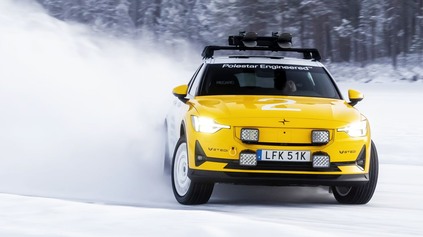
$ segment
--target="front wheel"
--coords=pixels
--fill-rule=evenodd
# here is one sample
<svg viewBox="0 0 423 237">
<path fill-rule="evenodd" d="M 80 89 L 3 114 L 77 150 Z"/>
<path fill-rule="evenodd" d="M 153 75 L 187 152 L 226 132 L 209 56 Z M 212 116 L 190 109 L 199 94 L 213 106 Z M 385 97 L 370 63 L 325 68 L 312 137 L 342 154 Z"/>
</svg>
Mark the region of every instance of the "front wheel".
<svg viewBox="0 0 423 237">
<path fill-rule="evenodd" d="M 172 186 L 174 195 L 177 201 L 182 204 L 187 205 L 191 205 L 207 203 L 211 196 L 214 187 L 214 183 L 200 183 L 192 181 L 188 176 L 188 172 L 189 168 L 188 163 L 188 153 L 186 139 L 182 136 L 177 143 L 173 158 L 171 175 L 172 179 Z"/>
<path fill-rule="evenodd" d="M 378 166 L 379 168 L 378 160 L 378 156 L 375 144 L 374 144 L 372 140 L 371 145 L 371 151 L 369 177 L 368 183 L 362 186 L 351 186 L 353 187 L 338 186 L 332 187 L 333 193 L 335 198 L 339 203 L 346 204 L 364 204 L 368 203 L 371 199 L 373 195 L 376 188 L 378 177 Z"/>
</svg>

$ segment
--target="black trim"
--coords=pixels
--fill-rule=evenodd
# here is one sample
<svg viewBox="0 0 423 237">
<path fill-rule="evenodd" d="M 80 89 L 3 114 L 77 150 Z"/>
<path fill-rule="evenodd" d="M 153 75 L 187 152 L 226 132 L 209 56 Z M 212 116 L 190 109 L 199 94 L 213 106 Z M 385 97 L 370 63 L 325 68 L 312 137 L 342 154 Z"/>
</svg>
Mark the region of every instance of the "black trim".
<svg viewBox="0 0 423 237">
<path fill-rule="evenodd" d="M 312 162 L 284 162 L 262 161 L 258 161 L 256 166 L 242 166 L 236 161 L 232 161 L 224 167 L 228 169 L 251 170 L 260 170 L 283 171 L 307 171 L 328 172 L 341 171 L 336 165 L 332 164 L 327 168 L 313 168 Z"/>
<path fill-rule="evenodd" d="M 268 142 L 262 142 L 244 141 L 240 140 L 245 144 L 254 145 L 273 146 L 322 146 L 328 144 L 326 143 L 286 143 Z"/>
<path fill-rule="evenodd" d="M 230 55 L 227 57 L 232 58 L 263 58 L 263 56 L 255 55 Z M 266 58 L 273 59 L 283 59 L 286 57 L 280 56 L 266 56 Z"/>
<path fill-rule="evenodd" d="M 198 140 L 196 140 L 195 145 L 195 165 L 198 166 L 199 166 L 205 162 L 206 162 L 207 157 Z M 200 156 L 201 158 L 201 160 L 197 158 Z"/>
<path fill-rule="evenodd" d="M 366 161 L 366 147 L 364 144 L 356 160 L 356 162 L 357 166 L 361 167 L 364 171 L 365 167 Z M 359 162 L 361 160 L 363 161 L 363 165 L 360 165 Z"/>
<path fill-rule="evenodd" d="M 223 163 L 238 163 L 238 159 L 230 159 L 220 158 L 206 157 L 206 161 L 212 162 Z M 347 166 L 356 164 L 356 162 L 354 161 L 351 161 L 347 162 L 332 162 L 331 165 L 338 166 Z M 282 162 L 275 162 L 280 164 Z M 269 163 L 268 161 L 267 163 Z M 320 168 L 319 170 L 321 170 Z"/>
<path fill-rule="evenodd" d="M 190 169 L 188 175 L 190 179 L 196 182 L 232 183 L 236 184 L 255 185 L 273 185 L 277 186 L 294 185 L 303 185 L 310 186 L 314 185 L 323 186 L 356 186 L 365 185 L 369 180 L 368 174 L 340 175 L 324 175 L 316 174 L 318 175 L 298 174 L 275 174 L 236 172 L 226 172 L 212 171 L 194 170 Z"/>
<path fill-rule="evenodd" d="M 214 52 L 215 51 L 219 50 L 234 51 L 263 51 L 284 52 L 295 52 L 302 53 L 303 55 L 303 59 L 313 59 L 317 61 L 321 60 L 321 58 L 320 54 L 318 50 L 314 48 L 280 48 L 268 46 L 269 47 L 256 47 L 234 46 L 217 46 L 211 45 L 205 47 L 202 53 L 202 56 L 204 59 L 213 58 Z"/>
<path fill-rule="evenodd" d="M 235 160 L 233 159 L 216 158 L 208 157 L 207 156 L 206 161 L 213 162 L 222 163 L 226 163 L 237 162 L 238 164 L 239 160 L 237 159 Z"/>
</svg>

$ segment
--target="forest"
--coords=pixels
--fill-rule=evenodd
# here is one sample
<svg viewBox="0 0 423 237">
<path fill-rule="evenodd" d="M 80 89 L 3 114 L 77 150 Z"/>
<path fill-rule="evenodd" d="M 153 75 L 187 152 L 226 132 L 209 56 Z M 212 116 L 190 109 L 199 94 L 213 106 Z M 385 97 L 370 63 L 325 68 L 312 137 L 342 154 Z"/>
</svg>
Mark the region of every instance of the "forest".
<svg viewBox="0 0 423 237">
<path fill-rule="evenodd" d="M 294 47 L 314 47 L 319 49 L 325 61 L 334 62 L 353 62 L 364 66 L 377 59 L 388 58 L 396 69 L 399 57 L 406 58 L 410 55 L 419 61 L 423 59 L 423 0 L 233 0 L 88 0 L 37 0 L 51 15 L 61 20 L 88 24 L 93 30 L 103 32 L 119 38 L 145 39 L 149 38 L 170 44 L 183 40 L 198 48 L 212 44 L 226 44 L 227 36 L 237 34 L 241 31 L 252 31 L 269 36 L 272 32 L 288 32 L 293 35 Z"/>
</svg>

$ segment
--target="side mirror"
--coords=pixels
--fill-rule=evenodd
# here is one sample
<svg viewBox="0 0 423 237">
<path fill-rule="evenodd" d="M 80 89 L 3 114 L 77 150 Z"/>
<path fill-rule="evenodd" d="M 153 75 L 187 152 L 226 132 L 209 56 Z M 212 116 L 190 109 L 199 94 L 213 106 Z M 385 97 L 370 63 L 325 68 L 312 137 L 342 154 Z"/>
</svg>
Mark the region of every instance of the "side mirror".
<svg viewBox="0 0 423 237">
<path fill-rule="evenodd" d="M 348 89 L 348 94 L 350 102 L 348 103 L 352 106 L 356 105 L 357 103 L 361 101 L 364 97 L 362 93 L 358 91 L 350 89 L 349 91 Z"/>
<path fill-rule="evenodd" d="M 188 101 L 185 97 L 187 96 L 188 89 L 188 85 L 182 85 L 175 87 L 173 90 L 173 95 L 175 96 L 184 103 L 186 103 Z"/>
</svg>

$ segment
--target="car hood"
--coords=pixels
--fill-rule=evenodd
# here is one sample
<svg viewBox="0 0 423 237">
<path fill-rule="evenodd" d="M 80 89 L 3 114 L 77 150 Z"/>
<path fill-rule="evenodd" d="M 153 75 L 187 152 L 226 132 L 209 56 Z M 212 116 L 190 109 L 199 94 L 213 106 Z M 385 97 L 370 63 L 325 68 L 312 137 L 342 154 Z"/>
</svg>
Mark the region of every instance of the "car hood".
<svg viewBox="0 0 423 237">
<path fill-rule="evenodd" d="M 198 97 L 189 101 L 199 115 L 214 118 L 217 122 L 235 126 L 281 126 L 281 124 L 287 127 L 291 127 L 330 128 L 344 126 L 350 122 L 359 121 L 362 115 L 353 107 L 343 100 L 311 97 L 276 96 L 241 96 L 206 96 Z"/>
</svg>

